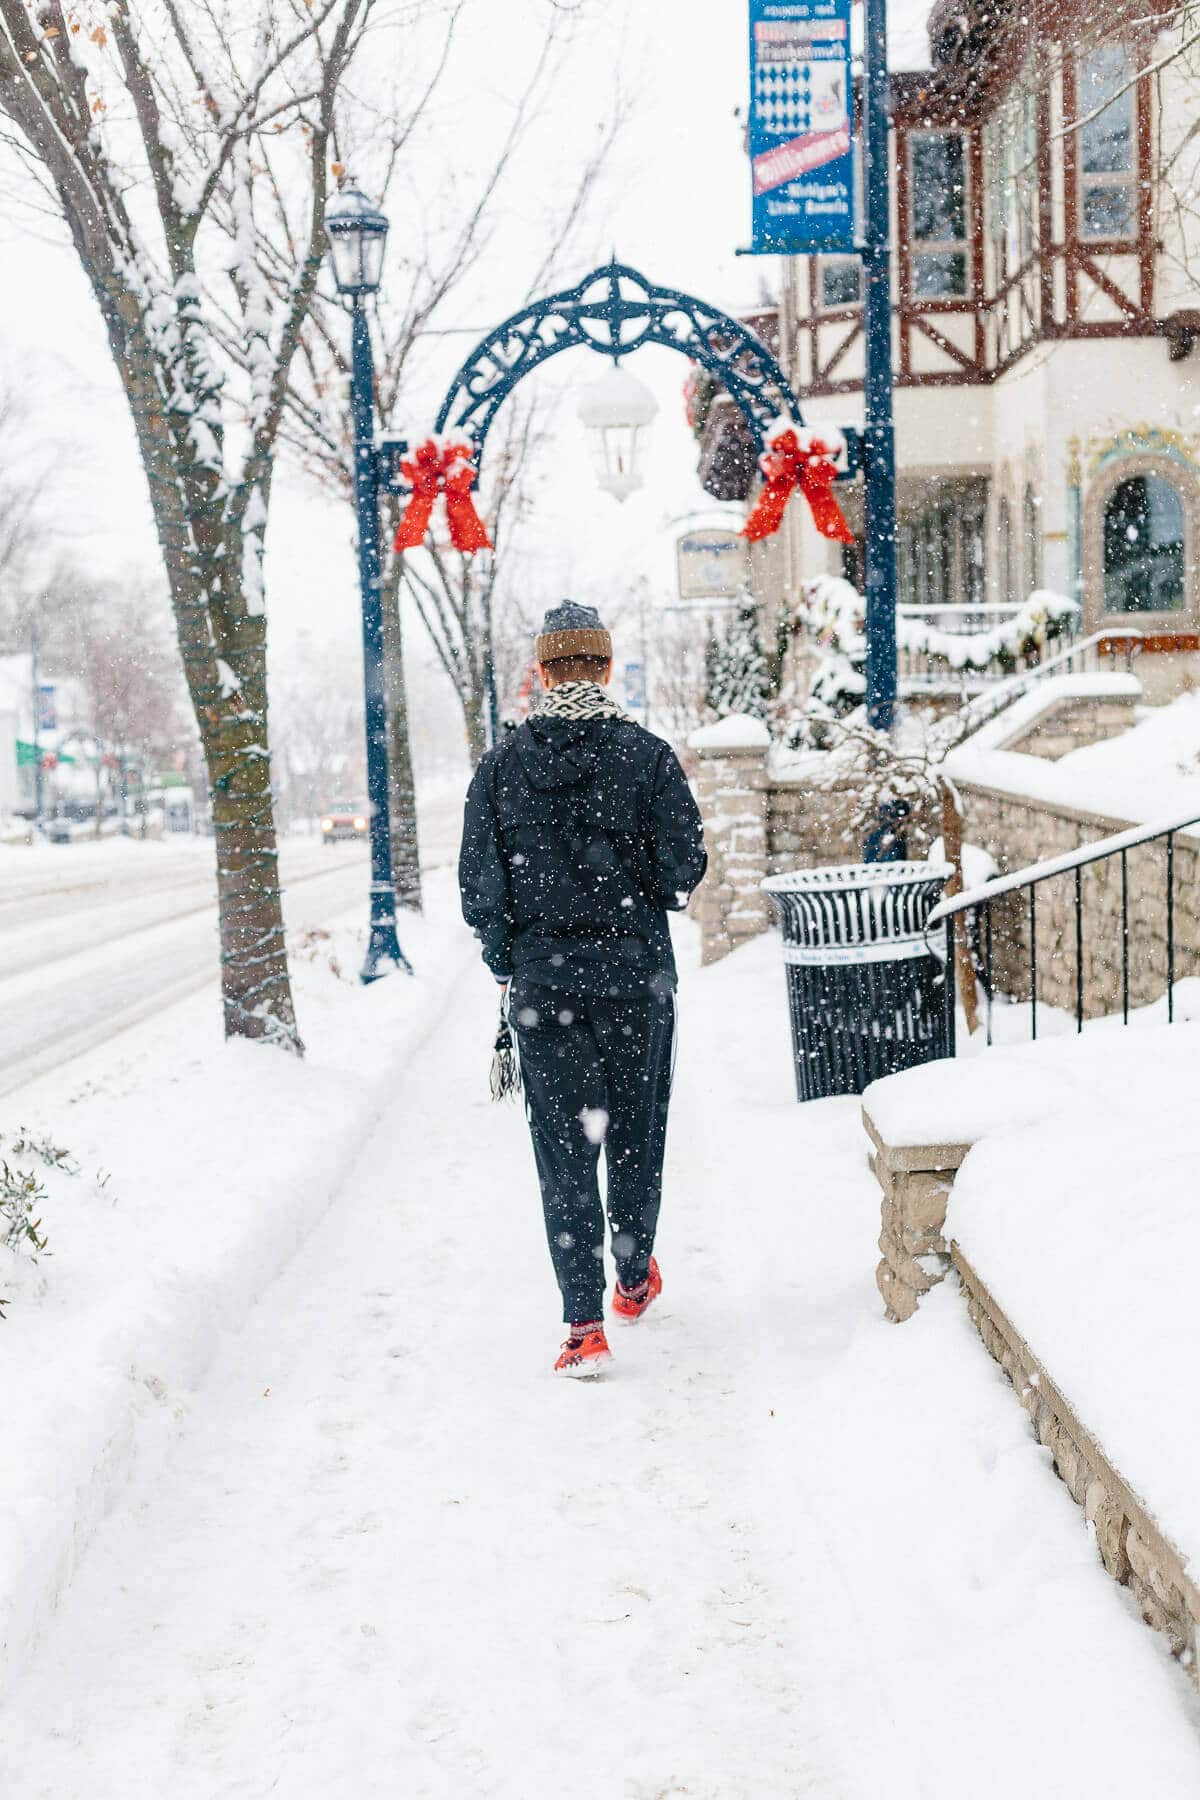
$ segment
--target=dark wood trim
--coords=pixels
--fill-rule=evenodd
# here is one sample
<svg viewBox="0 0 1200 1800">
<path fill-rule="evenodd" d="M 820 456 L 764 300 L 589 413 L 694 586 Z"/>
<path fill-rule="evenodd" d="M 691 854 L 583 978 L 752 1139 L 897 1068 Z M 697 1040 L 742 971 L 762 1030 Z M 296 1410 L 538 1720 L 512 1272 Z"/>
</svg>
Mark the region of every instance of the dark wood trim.
<svg viewBox="0 0 1200 1800">
<path fill-rule="evenodd" d="M 970 283 L 975 312 L 974 362 L 981 371 L 986 364 L 985 301 L 985 174 L 982 130 L 976 127 L 967 133 L 966 151 L 970 169 L 969 218 L 969 231 L 971 266 Z"/>
<path fill-rule="evenodd" d="M 1064 242 L 1067 254 L 1065 263 L 1066 277 L 1065 312 L 1067 321 L 1076 321 L 1078 314 L 1078 291 L 1077 268 L 1072 253 L 1079 237 L 1078 196 L 1079 173 L 1077 132 L 1071 131 L 1063 139 L 1064 215 Z M 1076 75 L 1076 51 L 1064 44 L 1062 58 L 1062 110 L 1064 120 L 1074 120 L 1077 116 L 1078 85 Z"/>
<path fill-rule="evenodd" d="M 895 121 L 893 136 L 895 146 L 897 271 L 898 321 L 898 374 L 903 378 L 911 372 L 911 345 L 907 317 L 911 304 L 911 265 L 909 133 L 907 128 Z"/>
<path fill-rule="evenodd" d="M 1124 312 L 1129 320 L 1141 324 L 1145 319 L 1145 315 L 1137 300 L 1131 299 L 1109 276 L 1094 259 L 1094 255 L 1077 246 L 1073 252 L 1069 252 L 1069 261 L 1079 273 L 1084 274 Z M 1136 245 L 1129 241 L 1120 253 L 1133 260 L 1136 253 Z M 1111 251 L 1106 254 L 1117 254 Z"/>
<path fill-rule="evenodd" d="M 1055 282 L 1056 264 L 1054 247 L 1053 196 L 1053 159 L 1051 143 L 1052 113 L 1048 83 L 1043 81 L 1037 90 L 1035 110 L 1035 126 L 1037 133 L 1038 232 L 1039 325 L 1044 335 L 1051 329 L 1055 316 Z"/>
<path fill-rule="evenodd" d="M 827 380 L 833 371 L 854 343 L 862 334 L 862 323 L 861 318 L 852 324 L 850 329 L 837 346 L 829 360 L 819 371 L 821 380 Z M 814 365 L 814 378 L 818 375 L 817 365 Z"/>
<path fill-rule="evenodd" d="M 975 301 L 968 297 L 952 297 L 941 296 L 911 301 L 907 307 L 893 307 L 896 311 L 901 312 L 908 318 L 938 314 L 972 314 L 978 310 Z"/>
<path fill-rule="evenodd" d="M 915 311 L 910 318 L 911 326 L 930 341 L 941 351 L 966 370 L 977 377 L 981 372 L 978 361 L 973 358 L 941 333 L 924 314 Z"/>
<path fill-rule="evenodd" d="M 1155 251 L 1153 231 L 1153 189 L 1154 167 L 1152 135 L 1153 90 L 1151 77 L 1143 73 L 1135 86 L 1135 111 L 1137 195 L 1137 220 L 1141 310 L 1144 315 L 1152 314 L 1154 303 Z M 1148 39 L 1140 32 L 1133 51 L 1143 68 L 1147 59 Z"/>
</svg>

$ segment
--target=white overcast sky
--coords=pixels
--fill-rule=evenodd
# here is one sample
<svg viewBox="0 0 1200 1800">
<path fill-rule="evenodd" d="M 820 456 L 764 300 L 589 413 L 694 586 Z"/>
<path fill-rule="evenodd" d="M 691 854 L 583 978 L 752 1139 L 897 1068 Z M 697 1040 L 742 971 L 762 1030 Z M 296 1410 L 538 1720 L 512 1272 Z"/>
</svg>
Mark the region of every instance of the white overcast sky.
<svg viewBox="0 0 1200 1800">
<path fill-rule="evenodd" d="M 749 239 L 749 181 L 736 112 L 746 89 L 746 7 L 737 0 L 582 0 L 578 50 L 546 111 L 523 181 L 476 277 L 441 322 L 487 329 L 520 303 L 528 281 L 539 219 L 569 182 L 618 65 L 634 110 L 586 237 L 567 272 L 573 281 L 611 251 L 663 285 L 682 287 L 737 312 L 776 285 L 777 261 L 734 255 Z M 99 567 L 156 562 L 144 485 L 93 301 L 69 249 L 30 235 L 28 219 L 0 220 L 0 356 L 18 369 L 38 372 L 48 433 L 67 428 L 87 446 L 87 479 L 73 482 L 72 513 Z M 622 506 L 596 490 L 569 392 L 559 404 L 525 547 L 541 568 L 537 587 L 600 595 L 644 573 L 660 593 L 670 585 L 674 520 L 707 502 L 695 479 L 695 447 L 683 419 L 681 385 L 688 368 L 682 356 L 649 349 L 628 365 L 654 389 L 661 407 L 646 462 L 646 487 Z M 347 642 L 357 633 L 357 600 L 346 512 L 285 468 L 277 479 L 269 538 L 268 599 L 272 640 L 283 644 L 298 631 Z M 440 117 L 468 160 L 485 161 L 547 17 L 552 0 L 475 0 Z M 587 352 L 570 352 L 531 379 L 567 388 L 598 376 L 607 364 Z M 447 377 L 472 341 L 458 336 L 440 346 Z M 413 395 L 412 430 L 434 406 L 437 389 Z"/>
</svg>

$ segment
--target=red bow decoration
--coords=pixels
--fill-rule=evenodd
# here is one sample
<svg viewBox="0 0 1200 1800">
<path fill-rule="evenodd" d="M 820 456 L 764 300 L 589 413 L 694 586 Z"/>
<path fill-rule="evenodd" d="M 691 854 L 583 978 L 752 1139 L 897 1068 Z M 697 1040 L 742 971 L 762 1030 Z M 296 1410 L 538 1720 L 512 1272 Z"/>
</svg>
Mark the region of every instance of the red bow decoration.
<svg viewBox="0 0 1200 1800">
<path fill-rule="evenodd" d="M 411 496 L 398 528 L 394 547 L 397 552 L 422 546 L 439 492 L 445 496 L 447 522 L 452 546 L 467 554 L 492 545 L 470 493 L 477 474 L 474 446 L 469 436 L 449 434 L 444 436 L 432 435 L 400 463 L 400 470 L 411 486 Z"/>
<path fill-rule="evenodd" d="M 840 433 L 826 427 L 822 433 L 780 419 L 767 434 L 767 448 L 757 462 L 764 479 L 762 492 L 740 535 L 754 542 L 775 533 L 782 521 L 788 498 L 798 485 L 809 505 L 818 531 L 824 537 L 848 544 L 855 539 L 832 492 L 835 475 L 835 460 L 843 448 Z"/>
</svg>

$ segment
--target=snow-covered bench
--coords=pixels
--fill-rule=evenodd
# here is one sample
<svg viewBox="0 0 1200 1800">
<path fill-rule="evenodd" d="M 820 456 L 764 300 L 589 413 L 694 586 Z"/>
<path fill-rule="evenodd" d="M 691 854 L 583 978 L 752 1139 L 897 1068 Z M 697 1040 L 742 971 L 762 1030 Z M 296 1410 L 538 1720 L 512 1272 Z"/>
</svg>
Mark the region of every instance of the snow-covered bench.
<svg viewBox="0 0 1200 1800">
<path fill-rule="evenodd" d="M 1195 1426 L 1200 1375 L 1200 1214 L 1195 1112 L 1200 1076 L 1200 1023 L 1124 1030 L 1118 1026 L 907 1071 L 868 1088 L 863 1116 L 884 1198 L 879 1284 L 892 1318 L 911 1317 L 921 1294 L 953 1266 L 983 1342 L 1007 1373 L 1055 1467 L 1092 1524 L 1105 1567 L 1134 1591 L 1147 1621 L 1167 1634 L 1173 1648 L 1194 1672 L 1200 1611 L 1200 1435 Z"/>
</svg>

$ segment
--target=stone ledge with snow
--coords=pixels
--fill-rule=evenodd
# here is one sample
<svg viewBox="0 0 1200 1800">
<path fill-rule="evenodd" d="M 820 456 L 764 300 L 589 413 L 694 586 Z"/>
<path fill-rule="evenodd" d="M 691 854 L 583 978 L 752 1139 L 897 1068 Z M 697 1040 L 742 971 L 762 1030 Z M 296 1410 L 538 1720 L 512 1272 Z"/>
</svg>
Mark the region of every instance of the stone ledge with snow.
<svg viewBox="0 0 1200 1800">
<path fill-rule="evenodd" d="M 761 720 L 746 714 L 730 714 L 716 722 L 693 731 L 688 739 L 688 746 L 694 750 L 711 753 L 743 750 L 764 751 L 769 748 L 771 740 L 768 728 Z"/>
<path fill-rule="evenodd" d="M 1200 696 L 1187 693 L 1166 706 L 1146 708 L 1130 730 L 1069 752 L 1055 760 L 1003 747 L 1029 731 L 1044 707 L 1072 697 L 1074 683 L 1095 693 L 1100 683 L 1113 699 L 1133 699 L 1132 676 L 1054 677 L 992 720 L 946 756 L 943 769 L 953 781 L 1087 813 L 1120 823 L 1144 823 L 1168 812 L 1182 812 L 1191 806 L 1200 818 Z"/>
<path fill-rule="evenodd" d="M 1200 1025 L 1179 1023 L 1126 1031 L 1098 1026 L 1083 1037 L 994 1050 L 976 1059 L 926 1065 L 875 1084 L 864 1093 L 864 1113 L 875 1142 L 897 1152 L 895 1166 L 925 1169 L 921 1145 L 947 1163 L 906 1198 L 894 1175 L 883 1205 L 909 1205 L 899 1229 L 929 1231 L 925 1247 L 946 1249 L 959 1269 L 984 1339 L 1016 1377 L 1026 1370 L 1023 1400 L 1073 1494 L 1088 1509 L 1108 1571 L 1137 1588 L 1147 1620 L 1166 1631 L 1187 1662 L 1194 1659 L 1200 1616 L 1200 1438 L 1195 1429 L 1200 1332 L 1195 1286 L 1200 1260 L 1200 1213 L 1196 1206 L 1195 1094 L 1200 1083 Z M 1061 1403 L 1037 1393 L 1038 1369 L 1047 1371 Z"/>
</svg>

